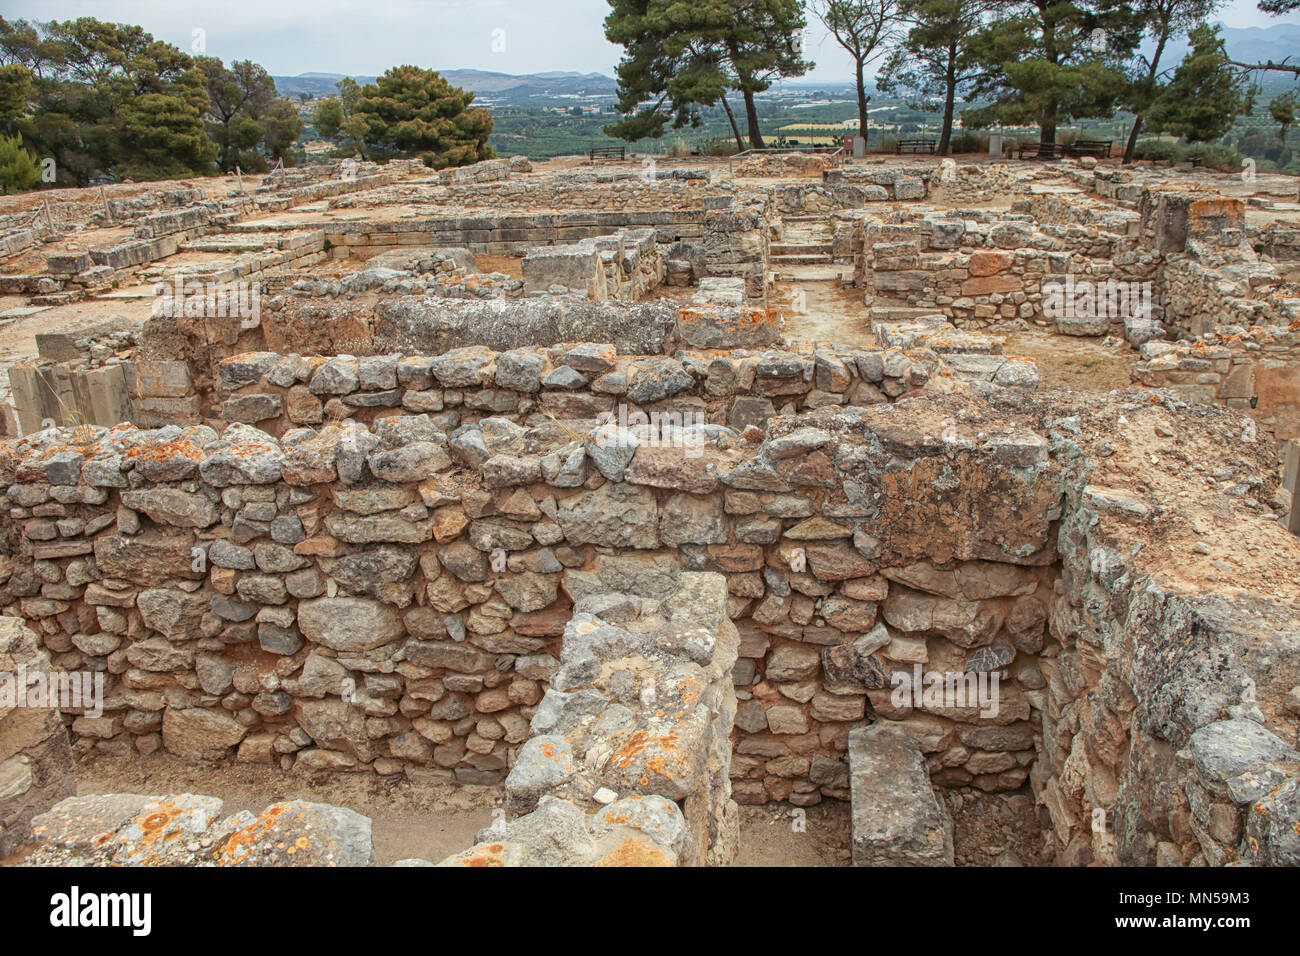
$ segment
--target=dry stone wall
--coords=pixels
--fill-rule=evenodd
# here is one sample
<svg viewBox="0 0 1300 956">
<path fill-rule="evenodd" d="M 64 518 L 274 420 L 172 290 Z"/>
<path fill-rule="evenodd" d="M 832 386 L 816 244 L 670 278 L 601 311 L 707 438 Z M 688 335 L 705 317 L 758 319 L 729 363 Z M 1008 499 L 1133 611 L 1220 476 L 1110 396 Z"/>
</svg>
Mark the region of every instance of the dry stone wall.
<svg viewBox="0 0 1300 956">
<path fill-rule="evenodd" d="M 918 216 L 885 221 L 870 217 L 860 219 L 855 265 L 855 282 L 866 289 L 869 303 L 875 299 L 900 300 L 912 306 L 933 308 L 964 329 L 984 329 L 1000 321 L 1023 319 L 1069 334 L 1126 334 L 1128 307 L 1102 311 L 1099 317 L 1076 307 L 1076 300 L 1088 293 L 1106 295 L 1096 291 L 1111 281 L 1143 291 L 1156 321 L 1161 313 L 1158 283 L 1159 258 L 1140 250 L 1136 241 L 1080 225 L 1042 224 L 1029 214 L 974 213 L 961 216 Z"/>
<path fill-rule="evenodd" d="M 32 829 L 33 819 L 76 791 L 72 756 L 60 712 L 61 706 L 70 708 L 85 701 L 71 698 L 72 685 L 65 696 L 41 640 L 16 617 L 0 617 L 0 858 L 7 857 L 38 840 Z M 76 684 L 78 698 L 85 687 Z"/>
<path fill-rule="evenodd" d="M 1169 574 L 1152 574 L 1133 553 L 1133 530 L 1161 519 L 1147 503 L 1109 488 L 1086 483 L 1071 489 L 1059 540 L 1064 569 L 1052 608 L 1048 631 L 1060 650 L 1041 665 L 1045 680 L 1041 746 L 1030 780 L 1045 810 L 1048 846 L 1056 862 L 1068 865 L 1218 865 L 1241 862 L 1263 865 L 1296 865 L 1300 860 L 1300 755 L 1295 748 L 1295 708 L 1288 712 L 1288 688 L 1296 681 L 1300 633 L 1295 605 L 1257 598 L 1192 590 Z M 1130 407 L 1123 413 L 1147 424 L 1164 418 L 1162 407 Z M 1232 420 L 1224 419 L 1225 441 L 1231 441 Z"/>
<path fill-rule="evenodd" d="M 592 571 L 574 573 L 566 588 L 574 598 L 573 616 L 565 627 L 559 666 L 533 720 L 530 738 L 520 750 L 505 785 L 507 806 L 516 816 L 481 833 L 478 845 L 445 861 L 449 865 L 718 865 L 728 863 L 736 848 L 738 813 L 730 797 L 730 738 L 736 703 L 731 674 L 739 641 L 728 617 L 726 581 L 719 573 L 682 572 L 673 560 L 600 554 Z"/>
<path fill-rule="evenodd" d="M 10 450 L 42 461 L 33 472 L 11 457 L 9 510 L 25 561 L 5 563 L 4 603 L 34 622 L 61 666 L 107 673 L 111 689 L 106 714 L 72 721 L 79 750 L 151 752 L 160 746 L 189 757 L 216 757 L 238 748 L 241 759 L 310 767 L 437 768 L 470 782 L 499 782 L 550 677 L 565 618 L 564 571 L 587 564 L 594 548 L 674 549 L 691 538 L 700 496 L 719 489 L 718 476 L 744 457 L 736 432 L 719 425 L 677 426 L 690 447 L 639 447 L 634 419 L 626 432 L 616 419 L 607 427 L 610 449 L 543 414 L 532 429 L 495 416 L 457 426 L 452 416 L 424 413 L 284 432 L 279 439 L 236 422 L 219 435 L 204 425 L 145 432 L 127 426 L 44 432 Z M 745 374 L 788 403 L 811 390 L 817 360 L 777 353 L 741 362 Z M 678 362 L 655 357 L 630 377 L 629 396 L 650 404 L 695 381 Z M 482 356 L 450 356 L 421 364 L 462 376 L 487 364 Z M 611 349 L 578 347 L 570 361 L 613 366 Z M 733 360 L 695 369 L 708 379 L 732 381 Z M 231 375 L 278 364 L 253 356 L 224 366 Z"/>
<path fill-rule="evenodd" d="M 693 745 L 681 754 L 700 774 L 653 780 L 663 820 L 684 821 L 681 840 L 637 846 L 664 862 L 700 862 L 701 847 L 718 845 L 727 814 L 722 766 L 738 803 L 850 797 L 850 731 L 883 720 L 908 734 L 935 784 L 1011 791 L 1032 780 L 1064 862 L 1113 859 L 1088 822 L 1103 808 L 1123 858 L 1214 861 L 1246 846 L 1254 860 L 1286 859 L 1293 806 L 1275 799 L 1265 829 L 1241 808 L 1266 797 L 1230 778 L 1266 770 L 1290 786 L 1289 745 L 1255 746 L 1287 725 L 1275 708 L 1295 678 L 1300 649 L 1271 637 L 1271 659 L 1251 656 L 1267 635 L 1300 633 L 1279 605 L 1198 604 L 1157 584 L 1114 536 L 1157 513 L 1146 500 L 1090 483 L 1077 420 L 1016 390 L 975 385 L 866 406 L 813 408 L 741 433 L 708 423 L 652 438 L 643 430 L 557 419 L 520 425 L 498 416 L 455 428 L 427 413 L 268 434 L 247 426 L 55 431 L 4 446 L 9 528 L 17 542 L 0 597 L 35 628 L 57 667 L 105 674 L 105 714 L 72 719 L 76 751 L 169 751 L 199 760 L 232 756 L 302 770 L 367 770 L 500 784 L 525 761 L 508 789 L 527 823 L 488 843 L 526 843 L 553 825 L 599 831 L 596 791 L 648 784 L 609 785 L 600 720 L 617 697 L 609 735 L 637 763 L 641 686 L 616 677 L 618 654 L 657 649 L 633 674 L 695 664 L 705 709 L 689 720 Z M 675 595 L 698 587 L 695 612 L 724 602 L 726 622 L 709 648 L 713 625 L 674 630 Z M 529 767 L 552 768 L 554 730 L 567 728 L 574 774 L 552 790 L 529 783 Z M 1239 674 L 1254 680 L 1270 710 L 1236 709 L 1229 692 Z M 1243 733 L 1254 734 L 1245 765 L 1214 755 Z M 718 752 L 733 686 L 736 699 L 729 766 Z M 760 358 L 755 377 L 808 385 L 801 372 L 780 380 Z M 1260 730 L 1203 729 L 1226 720 L 1250 720 Z M 1127 415 L 1164 414 L 1141 401 Z M 641 625 L 658 636 L 638 646 Z"/>
</svg>

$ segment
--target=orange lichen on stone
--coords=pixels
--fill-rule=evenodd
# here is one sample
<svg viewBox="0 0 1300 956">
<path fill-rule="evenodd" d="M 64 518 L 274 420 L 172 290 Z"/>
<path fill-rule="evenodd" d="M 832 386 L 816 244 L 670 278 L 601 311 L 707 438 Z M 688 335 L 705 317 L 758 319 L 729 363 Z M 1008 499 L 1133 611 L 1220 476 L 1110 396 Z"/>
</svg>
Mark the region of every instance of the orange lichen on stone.
<svg viewBox="0 0 1300 956">
<path fill-rule="evenodd" d="M 458 865 L 465 867 L 505 867 L 504 855 L 505 847 L 501 842 L 485 845 L 480 852 L 472 855 L 463 857 L 458 861 Z"/>
<path fill-rule="evenodd" d="M 127 450 L 126 457 L 133 461 L 151 461 L 162 462 L 178 457 L 182 457 L 192 461 L 199 462 L 203 461 L 203 453 L 199 448 L 187 439 L 180 439 L 173 442 L 157 445 L 143 445 L 135 446 Z"/>
<path fill-rule="evenodd" d="M 278 818 L 286 812 L 288 805 L 280 803 L 267 808 L 254 822 L 232 833 L 217 855 L 218 861 L 227 865 L 242 862 L 250 855 L 260 839 L 271 830 Z M 301 819 L 306 814 L 299 814 Z"/>
<path fill-rule="evenodd" d="M 599 867 L 669 867 L 675 865 L 672 857 L 662 848 L 647 840 L 635 837 L 629 837 L 608 854 L 592 865 Z"/>
</svg>

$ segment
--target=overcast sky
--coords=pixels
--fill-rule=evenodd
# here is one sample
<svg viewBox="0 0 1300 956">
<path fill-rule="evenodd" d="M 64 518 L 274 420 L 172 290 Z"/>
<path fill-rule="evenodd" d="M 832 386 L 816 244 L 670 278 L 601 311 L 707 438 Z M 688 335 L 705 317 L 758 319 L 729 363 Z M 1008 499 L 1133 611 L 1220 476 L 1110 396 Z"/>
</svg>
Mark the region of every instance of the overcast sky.
<svg viewBox="0 0 1300 956">
<path fill-rule="evenodd" d="M 102 20 L 140 24 L 157 37 L 191 52 L 198 36 L 206 41 L 206 52 L 226 60 L 253 59 L 277 76 L 316 72 L 373 75 L 404 62 L 435 69 L 471 68 L 515 74 L 567 70 L 612 74 L 620 50 L 604 40 L 602 22 L 609 9 L 607 0 L 210 0 L 202 3 L 189 0 L 4 0 L 4 16 L 46 20 L 92 16 Z M 806 55 L 818 64 L 807 80 L 851 81 L 851 61 L 814 19 L 807 32 Z M 1254 0 L 1233 0 L 1216 17 L 1232 27 L 1266 26 L 1281 22 L 1300 22 L 1296 15 L 1274 18 L 1258 11 Z"/>
</svg>

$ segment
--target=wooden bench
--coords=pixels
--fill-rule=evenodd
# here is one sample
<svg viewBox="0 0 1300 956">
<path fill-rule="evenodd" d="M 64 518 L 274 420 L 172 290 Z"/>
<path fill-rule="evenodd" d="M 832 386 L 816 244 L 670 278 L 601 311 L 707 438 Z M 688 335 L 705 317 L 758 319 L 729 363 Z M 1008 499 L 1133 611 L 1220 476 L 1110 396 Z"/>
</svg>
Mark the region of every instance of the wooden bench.
<svg viewBox="0 0 1300 956">
<path fill-rule="evenodd" d="M 1086 140 L 1079 140 L 1065 147 L 1067 155 L 1074 157 L 1091 156 L 1098 158 L 1109 158 L 1114 141 Z"/>
<path fill-rule="evenodd" d="M 626 157 L 626 147 L 620 146 L 607 146 L 603 147 L 594 147 L 589 150 L 589 159 L 594 160 L 599 158 L 624 160 Z"/>
<path fill-rule="evenodd" d="M 915 138 L 911 139 L 900 139 L 897 144 L 896 153 L 900 154 L 905 153 L 934 153 L 936 145 L 936 140 L 923 138 Z"/>
<path fill-rule="evenodd" d="M 1019 146 L 1018 155 L 1019 159 L 1025 159 L 1027 155 L 1029 159 L 1052 160 L 1060 158 L 1063 154 L 1063 148 L 1056 144 L 1033 143 Z"/>
</svg>

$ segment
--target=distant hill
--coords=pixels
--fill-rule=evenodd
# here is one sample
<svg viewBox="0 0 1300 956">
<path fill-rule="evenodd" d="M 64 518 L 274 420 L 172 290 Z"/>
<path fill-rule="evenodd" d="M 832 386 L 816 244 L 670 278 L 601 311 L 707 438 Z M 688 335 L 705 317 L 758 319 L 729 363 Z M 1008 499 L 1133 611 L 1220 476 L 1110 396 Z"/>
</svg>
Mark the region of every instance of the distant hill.
<svg viewBox="0 0 1300 956">
<path fill-rule="evenodd" d="M 471 91 L 490 102 L 508 104 L 549 97 L 596 96 L 614 97 L 617 89 L 617 80 L 604 74 L 556 71 L 519 75 L 471 69 L 447 69 L 438 71 L 452 84 Z M 1279 23 L 1268 27 L 1232 28 L 1220 24 L 1230 57 L 1244 62 L 1281 61 L 1288 59 L 1300 63 L 1300 24 Z M 311 72 L 289 77 L 273 77 L 280 95 L 295 96 L 304 93 L 313 96 L 331 95 L 345 74 Z M 846 77 L 843 83 L 794 79 L 781 82 L 773 86 L 773 93 L 790 92 L 810 93 L 819 90 L 837 98 L 852 91 L 851 77 Z M 1186 53 L 1189 46 L 1182 40 L 1169 44 L 1161 60 L 1165 68 L 1173 69 Z M 1265 79 L 1266 89 L 1295 81 L 1278 73 Z M 374 76 L 354 76 L 359 83 L 374 82 Z"/>
<path fill-rule="evenodd" d="M 438 71 L 453 85 L 490 97 L 494 101 L 507 101 L 535 97 L 589 95 L 613 96 L 618 86 L 614 78 L 597 73 L 581 73 L 560 71 L 519 75 L 468 69 L 450 69 Z M 273 77 L 280 95 L 293 96 L 304 93 L 314 96 L 329 95 L 335 92 L 335 85 L 345 74 L 311 72 L 291 77 Z M 359 83 L 374 82 L 374 76 L 354 76 Z"/>
<path fill-rule="evenodd" d="M 1292 63 L 1300 64 L 1300 24 L 1279 23 L 1268 27 L 1232 28 L 1219 23 L 1227 52 L 1232 59 L 1242 62 L 1284 61 L 1289 58 Z M 847 77 L 844 83 L 829 82 L 824 79 L 815 81 L 799 79 L 784 80 L 773 86 L 774 91 L 796 91 L 807 93 L 821 90 L 831 94 L 841 94 L 854 88 Z M 1183 37 L 1168 44 L 1162 56 L 1162 69 L 1171 70 L 1177 66 L 1189 50 L 1189 45 Z M 1296 81 L 1288 75 L 1276 73 L 1262 78 L 1267 94 L 1271 88 L 1281 85 L 1294 86 Z M 1144 43 L 1141 50 L 1149 55 L 1153 49 L 1154 44 Z"/>
<path fill-rule="evenodd" d="M 1220 30 L 1225 40 L 1225 46 L 1230 58 L 1243 62 L 1262 62 L 1269 60 L 1280 62 L 1289 58 L 1293 63 L 1300 62 L 1300 24 L 1275 24 L 1268 27 L 1232 28 L 1219 23 Z M 1171 67 L 1179 63 L 1188 51 L 1189 47 L 1184 37 L 1168 46 L 1161 62 Z"/>
</svg>

